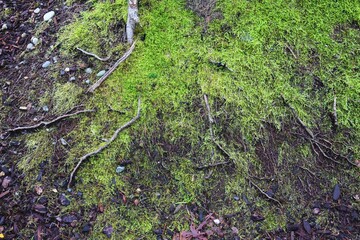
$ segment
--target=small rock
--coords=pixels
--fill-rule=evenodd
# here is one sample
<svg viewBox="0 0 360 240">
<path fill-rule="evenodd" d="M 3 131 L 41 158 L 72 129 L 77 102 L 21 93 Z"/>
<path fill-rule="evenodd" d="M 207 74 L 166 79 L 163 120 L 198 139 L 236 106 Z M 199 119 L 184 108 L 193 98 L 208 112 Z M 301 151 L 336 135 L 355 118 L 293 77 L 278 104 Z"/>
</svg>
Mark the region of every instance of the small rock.
<svg viewBox="0 0 360 240">
<path fill-rule="evenodd" d="M 77 221 L 77 217 L 73 215 L 67 215 L 63 217 L 62 220 L 63 222 L 67 223 L 71 223 L 75 221 Z"/>
<path fill-rule="evenodd" d="M 239 196 L 234 196 L 234 200 L 237 201 L 241 200 L 240 199 Z"/>
<path fill-rule="evenodd" d="M 139 188 L 137 188 L 136 191 L 137 194 L 141 193 L 142 190 Z"/>
<path fill-rule="evenodd" d="M 333 191 L 333 200 L 336 201 L 340 198 L 341 192 L 340 193 L 340 188 L 339 184 L 336 184 Z"/>
<path fill-rule="evenodd" d="M 29 50 L 33 50 L 35 48 L 33 44 L 31 43 L 30 42 L 27 46 L 28 51 Z"/>
<path fill-rule="evenodd" d="M 86 84 L 90 84 L 90 80 L 88 79 L 86 79 L 85 82 Z"/>
<path fill-rule="evenodd" d="M 42 107 L 42 109 L 44 112 L 48 112 L 49 110 L 48 105 L 47 107 L 46 105 Z"/>
<path fill-rule="evenodd" d="M 45 206 L 41 204 L 36 204 L 34 207 L 34 211 L 35 211 L 39 213 L 45 214 L 47 212 L 47 208 Z"/>
<path fill-rule="evenodd" d="M 53 58 L 53 62 L 56 63 L 58 62 L 58 59 L 55 55 Z"/>
<path fill-rule="evenodd" d="M 5 166 L 1 166 L 0 168 L 3 173 L 4 171 L 5 175 L 6 175 L 10 174 L 10 170 L 6 167 Z"/>
<path fill-rule="evenodd" d="M 39 39 L 35 37 L 33 37 L 32 36 L 31 41 L 35 46 L 39 43 Z"/>
<path fill-rule="evenodd" d="M 50 66 L 51 62 L 49 61 L 47 61 L 42 64 L 42 68 L 46 68 Z"/>
<path fill-rule="evenodd" d="M 5 22 L 2 26 L 1 30 L 6 30 L 8 28 L 6 23 Z"/>
<path fill-rule="evenodd" d="M 28 35 L 26 34 L 25 32 L 21 34 L 21 37 L 24 38 Z"/>
<path fill-rule="evenodd" d="M 73 76 L 69 78 L 69 81 L 75 81 L 76 78 Z"/>
<path fill-rule="evenodd" d="M 314 208 L 313 210 L 313 214 L 317 215 L 318 214 L 320 213 L 320 209 L 318 208 Z"/>
<path fill-rule="evenodd" d="M 11 177 L 7 176 L 3 179 L 2 184 L 2 186 L 5 190 L 9 185 L 9 184 L 11 181 Z"/>
<path fill-rule="evenodd" d="M 105 70 L 100 70 L 102 71 L 98 72 L 96 76 L 99 77 L 103 76 L 106 72 Z"/>
<path fill-rule="evenodd" d="M 251 220 L 255 222 L 257 222 L 265 220 L 265 218 L 259 214 L 255 213 L 251 215 Z"/>
<path fill-rule="evenodd" d="M 304 219 L 303 224 L 303 226 L 306 232 L 309 234 L 311 233 L 311 228 L 310 224 L 306 221 Z"/>
<path fill-rule="evenodd" d="M 43 188 L 40 186 L 35 186 L 35 193 L 36 191 L 37 195 L 41 195 L 43 191 Z"/>
<path fill-rule="evenodd" d="M 40 8 L 36 8 L 34 11 L 35 14 L 38 14 L 40 12 Z"/>
<path fill-rule="evenodd" d="M 90 68 L 86 68 L 85 71 L 87 74 L 91 74 L 92 73 L 92 69 Z"/>
<path fill-rule="evenodd" d="M 44 22 L 45 21 L 49 21 L 50 20 L 54 17 L 55 13 L 54 11 L 49 11 L 51 12 L 47 12 L 43 17 Z"/>
<path fill-rule="evenodd" d="M 70 205 L 70 200 L 67 199 L 65 195 L 66 194 L 61 194 L 59 198 L 59 201 L 62 206 L 66 206 Z"/>
<path fill-rule="evenodd" d="M 65 72 L 70 72 L 70 68 L 68 67 L 66 67 L 65 70 Z"/>
<path fill-rule="evenodd" d="M 60 140 L 61 144 L 65 146 L 69 144 L 67 142 L 64 138 L 60 138 Z"/>
<path fill-rule="evenodd" d="M 111 238 L 112 232 L 113 232 L 113 228 L 110 224 L 110 226 L 105 227 L 102 232 L 109 238 Z"/>
<path fill-rule="evenodd" d="M 5 217 L 0 215 L 0 225 L 4 225 L 5 221 Z"/>
<path fill-rule="evenodd" d="M 49 200 L 45 197 L 41 197 L 38 199 L 38 203 L 42 204 L 46 204 L 48 201 Z"/>
<path fill-rule="evenodd" d="M 61 76 L 65 75 L 65 71 L 64 70 L 60 70 L 60 76 Z"/>
<path fill-rule="evenodd" d="M 120 173 L 124 171 L 125 169 L 126 168 L 122 166 L 118 166 L 116 169 L 116 173 Z"/>
<path fill-rule="evenodd" d="M 2 170 L 0 173 L 0 177 L 6 176 L 5 175 L 5 174 Z"/>
<path fill-rule="evenodd" d="M 220 220 L 219 219 L 215 219 L 213 220 L 216 225 L 220 224 Z"/>
<path fill-rule="evenodd" d="M 82 232 L 84 233 L 88 233 L 91 229 L 91 225 L 89 224 L 87 224 L 83 227 Z"/>
</svg>

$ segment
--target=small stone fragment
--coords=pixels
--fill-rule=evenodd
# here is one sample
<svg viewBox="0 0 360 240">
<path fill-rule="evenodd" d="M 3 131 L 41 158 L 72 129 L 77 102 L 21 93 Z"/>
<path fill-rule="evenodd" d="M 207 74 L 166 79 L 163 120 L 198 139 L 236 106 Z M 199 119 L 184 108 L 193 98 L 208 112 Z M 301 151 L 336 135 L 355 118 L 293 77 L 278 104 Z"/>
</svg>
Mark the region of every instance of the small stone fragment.
<svg viewBox="0 0 360 240">
<path fill-rule="evenodd" d="M 124 171 L 125 169 L 126 168 L 122 166 L 118 166 L 116 169 L 116 173 L 120 173 Z"/>
<path fill-rule="evenodd" d="M 239 196 L 234 196 L 234 200 L 237 201 L 241 200 L 240 199 Z"/>
<path fill-rule="evenodd" d="M 55 13 L 54 11 L 49 11 L 51 12 L 47 12 L 43 17 L 44 22 L 45 21 L 48 21 L 54 17 Z"/>
<path fill-rule="evenodd" d="M 106 72 L 105 70 L 100 70 L 102 71 L 98 72 L 96 76 L 98 77 L 102 77 Z"/>
<path fill-rule="evenodd" d="M 60 70 L 60 76 L 61 76 L 65 75 L 65 71 L 64 70 Z"/>
<path fill-rule="evenodd" d="M 309 234 L 311 233 L 311 228 L 310 224 L 306 221 L 304 219 L 303 224 L 303 226 L 306 232 Z"/>
<path fill-rule="evenodd" d="M 28 51 L 29 50 L 33 50 L 35 48 L 33 44 L 31 43 L 30 42 L 27 46 Z"/>
<path fill-rule="evenodd" d="M 61 194 L 59 198 L 59 201 L 62 206 L 66 206 L 70 205 L 70 200 L 66 198 L 65 194 Z"/>
<path fill-rule="evenodd" d="M 63 222 L 68 223 L 72 223 L 73 221 L 77 221 L 77 217 L 73 215 L 67 215 L 63 217 L 62 220 Z"/>
<path fill-rule="evenodd" d="M 27 34 L 25 32 L 21 34 L 21 38 L 23 38 L 27 36 Z"/>
<path fill-rule="evenodd" d="M 65 72 L 70 72 L 70 68 L 68 67 L 66 67 L 65 70 Z"/>
<path fill-rule="evenodd" d="M 46 105 L 42 107 L 42 109 L 44 112 L 48 112 L 49 110 L 48 105 L 47 107 Z"/>
<path fill-rule="evenodd" d="M 45 214 L 47 212 L 47 208 L 45 206 L 41 204 L 36 204 L 34 207 L 34 211 L 35 211 L 39 213 Z"/>
<path fill-rule="evenodd" d="M 6 23 L 5 22 L 2 26 L 1 30 L 6 30 L 8 28 Z"/>
<path fill-rule="evenodd" d="M 113 228 L 110 224 L 109 226 L 105 227 L 102 232 L 109 238 L 111 238 L 112 232 L 113 232 Z"/>
<path fill-rule="evenodd" d="M 92 73 L 92 69 L 90 68 L 86 68 L 85 71 L 87 74 L 91 74 Z"/>
<path fill-rule="evenodd" d="M 5 174 L 2 170 L 0 173 L 0 177 L 6 176 L 5 175 Z"/>
<path fill-rule="evenodd" d="M 11 181 L 11 177 L 7 176 L 3 179 L 2 184 L 2 186 L 5 190 L 9 185 L 9 184 Z"/>
<path fill-rule="evenodd" d="M 90 84 L 90 80 L 88 79 L 86 79 L 85 82 L 86 84 Z"/>
<path fill-rule="evenodd" d="M 313 214 L 317 215 L 318 214 L 320 213 L 320 209 L 318 208 L 314 208 L 313 210 Z"/>
<path fill-rule="evenodd" d="M 76 78 L 73 76 L 71 77 L 70 77 L 69 81 L 75 81 Z"/>
<path fill-rule="evenodd" d="M 35 46 L 39 43 L 39 39 L 35 37 L 33 37 L 32 36 L 31 41 Z"/>
<path fill-rule="evenodd" d="M 69 144 L 67 142 L 64 138 L 60 138 L 60 140 L 61 144 L 65 146 Z"/>
<path fill-rule="evenodd" d="M 49 61 L 47 61 L 42 64 L 42 68 L 46 68 L 50 66 L 51 62 Z"/>
<path fill-rule="evenodd" d="M 25 106 L 20 106 L 19 109 L 23 111 L 27 111 L 27 107 Z"/>
<path fill-rule="evenodd" d="M 35 186 L 35 190 L 37 194 L 37 195 L 41 195 L 43 191 L 43 188 L 40 186 Z"/>
<path fill-rule="evenodd" d="M 215 219 L 213 220 L 216 225 L 220 224 L 220 220 L 219 219 Z"/>
<path fill-rule="evenodd" d="M 259 214 L 255 213 L 251 215 L 251 220 L 255 222 L 257 222 L 265 220 L 265 218 Z"/>
<path fill-rule="evenodd" d="M 40 8 L 36 8 L 34 11 L 35 14 L 38 14 L 40 12 Z"/>
<path fill-rule="evenodd" d="M 339 184 L 336 184 L 333 191 L 333 200 L 336 201 L 340 198 L 341 192 L 340 193 L 340 188 Z"/>
</svg>

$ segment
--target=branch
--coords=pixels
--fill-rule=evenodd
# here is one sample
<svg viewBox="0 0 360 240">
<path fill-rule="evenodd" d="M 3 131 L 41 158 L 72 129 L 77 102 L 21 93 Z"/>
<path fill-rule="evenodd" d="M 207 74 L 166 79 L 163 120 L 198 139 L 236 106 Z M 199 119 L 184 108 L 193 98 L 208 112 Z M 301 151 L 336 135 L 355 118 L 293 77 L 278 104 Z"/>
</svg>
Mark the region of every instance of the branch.
<svg viewBox="0 0 360 240">
<path fill-rule="evenodd" d="M 276 199 L 271 197 L 258 186 L 253 182 L 249 179 L 249 182 L 254 186 L 264 195 L 269 199 L 277 203 L 282 207 L 282 204 Z"/>
<path fill-rule="evenodd" d="M 117 68 L 119 64 L 128 58 L 132 52 L 135 46 L 136 41 L 134 41 L 128 51 L 118 60 L 116 62 L 102 77 L 87 90 L 87 92 L 94 92 L 95 89 L 100 86 L 103 81 Z"/>
<path fill-rule="evenodd" d="M 69 180 L 67 187 L 70 188 L 71 184 L 76 173 L 78 169 L 82 163 L 83 162 L 90 157 L 99 153 L 106 148 L 117 138 L 118 134 L 126 128 L 133 124 L 140 116 L 141 105 L 141 101 L 139 97 L 138 102 L 138 108 L 136 116 L 122 126 L 116 130 L 110 139 L 105 145 L 101 146 L 96 150 L 85 155 L 80 158 L 79 161 L 73 170 L 70 175 Z"/>
<path fill-rule="evenodd" d="M 76 49 L 84 53 L 84 54 L 92 56 L 101 61 L 106 61 L 110 59 L 110 56 L 106 57 L 107 58 L 102 58 L 95 54 L 90 52 L 88 52 L 78 47 Z"/>
<path fill-rule="evenodd" d="M 81 110 L 74 113 L 68 114 L 66 114 L 62 115 L 50 121 L 43 121 L 35 125 L 29 126 L 24 126 L 11 129 L 9 129 L 5 132 L 15 132 L 25 130 L 29 130 L 38 128 L 43 126 L 47 126 L 52 124 L 65 118 L 70 117 L 71 117 L 78 114 L 90 112 L 94 112 L 96 110 Z"/>
<path fill-rule="evenodd" d="M 126 26 L 126 31 L 128 43 L 131 44 L 133 43 L 133 37 L 135 29 L 135 25 L 140 22 L 138 15 L 138 11 L 137 0 L 129 0 L 128 3 L 128 16 Z"/>
</svg>

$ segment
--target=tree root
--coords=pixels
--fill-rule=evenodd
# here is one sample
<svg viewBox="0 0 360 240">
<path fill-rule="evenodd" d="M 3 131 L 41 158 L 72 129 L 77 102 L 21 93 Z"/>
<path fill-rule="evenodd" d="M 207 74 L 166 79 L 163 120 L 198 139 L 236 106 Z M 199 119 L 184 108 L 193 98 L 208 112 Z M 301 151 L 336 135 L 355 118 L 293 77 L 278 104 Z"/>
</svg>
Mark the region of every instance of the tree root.
<svg viewBox="0 0 360 240">
<path fill-rule="evenodd" d="M 95 155 L 99 153 L 106 148 L 117 138 L 118 134 L 126 128 L 133 124 L 140 116 L 141 105 L 141 101 L 139 97 L 138 102 L 138 106 L 137 113 L 134 118 L 133 118 L 128 122 L 126 123 L 116 130 L 110 139 L 105 145 L 101 146 L 96 150 L 87 154 L 86 154 L 80 158 L 77 164 L 71 173 L 69 179 L 67 187 L 70 188 L 74 177 L 81 164 L 87 159 L 90 157 Z"/>
<path fill-rule="evenodd" d="M 82 52 L 87 55 L 89 55 L 96 58 L 97 59 L 101 61 L 106 61 L 110 59 L 110 56 L 106 57 L 107 58 L 102 58 L 95 54 L 90 52 L 88 52 L 78 47 L 76 49 Z"/>
</svg>

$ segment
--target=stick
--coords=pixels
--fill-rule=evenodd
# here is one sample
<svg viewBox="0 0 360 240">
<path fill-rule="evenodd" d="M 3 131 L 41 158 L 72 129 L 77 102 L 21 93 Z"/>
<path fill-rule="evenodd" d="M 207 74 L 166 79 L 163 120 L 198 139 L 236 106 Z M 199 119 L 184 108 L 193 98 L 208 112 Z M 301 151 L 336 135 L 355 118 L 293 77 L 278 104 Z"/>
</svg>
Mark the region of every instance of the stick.
<svg viewBox="0 0 360 240">
<path fill-rule="evenodd" d="M 133 37 L 135 29 L 135 25 L 140 22 L 138 14 L 138 11 L 137 0 L 128 0 L 128 16 L 126 26 L 126 31 L 128 43 L 131 44 L 133 43 Z"/>
<path fill-rule="evenodd" d="M 88 52 L 78 47 L 76 49 L 84 53 L 84 54 L 92 56 L 101 61 L 106 61 L 110 59 L 110 56 L 106 57 L 107 58 L 102 58 L 95 54 L 90 52 Z"/>
<path fill-rule="evenodd" d="M 337 101 L 336 96 L 334 96 L 333 106 L 333 110 L 334 124 L 335 127 L 338 127 L 338 123 L 337 112 L 337 107 L 336 109 Z"/>
<path fill-rule="evenodd" d="M 212 128 L 212 124 L 214 121 L 211 115 L 210 107 L 208 101 L 207 96 L 208 95 L 204 94 L 204 99 L 207 109 L 208 113 L 209 125 L 210 134 L 213 141 L 214 141 L 214 137 Z"/>
<path fill-rule="evenodd" d="M 37 124 L 30 126 L 24 126 L 11 129 L 9 129 L 5 132 L 15 132 L 25 130 L 29 130 L 38 128 L 43 126 L 47 126 L 63 119 L 69 117 L 79 114 L 84 113 L 90 112 L 94 112 L 96 110 L 81 110 L 74 113 L 68 114 L 66 114 L 62 115 L 50 121 L 43 121 Z"/>
<path fill-rule="evenodd" d="M 87 92 L 94 92 L 95 89 L 100 86 L 103 81 L 117 68 L 119 64 L 128 58 L 132 52 L 135 46 L 136 41 L 134 41 L 128 51 L 118 60 L 116 62 L 102 77 L 87 90 Z"/>
<path fill-rule="evenodd" d="M 97 154 L 109 146 L 117 137 L 120 132 L 134 123 L 140 116 L 140 112 L 141 108 L 140 109 L 141 103 L 140 97 L 138 100 L 138 108 L 136 116 L 122 126 L 116 130 L 110 139 L 105 145 L 101 146 L 96 150 L 85 155 L 80 158 L 79 161 L 73 170 L 70 175 L 69 180 L 67 187 L 70 188 L 71 184 L 76 173 L 78 169 L 82 163 L 83 162 L 90 157 Z"/>
<path fill-rule="evenodd" d="M 271 197 L 259 187 L 253 182 L 249 179 L 250 183 L 254 186 L 264 195 L 269 199 L 276 202 L 277 203 L 282 207 L 282 204 L 276 199 Z"/>
</svg>

